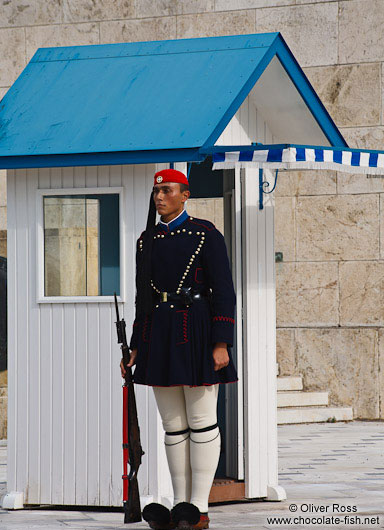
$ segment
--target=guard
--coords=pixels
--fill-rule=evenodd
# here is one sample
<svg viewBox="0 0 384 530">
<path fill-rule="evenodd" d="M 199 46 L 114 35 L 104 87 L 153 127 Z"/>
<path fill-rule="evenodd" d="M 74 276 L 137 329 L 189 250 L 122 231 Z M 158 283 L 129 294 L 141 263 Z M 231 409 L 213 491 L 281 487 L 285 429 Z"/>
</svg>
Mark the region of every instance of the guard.
<svg viewBox="0 0 384 530">
<path fill-rule="evenodd" d="M 183 205 L 190 195 L 188 179 L 181 171 L 166 169 L 155 173 L 146 229 L 136 241 L 136 312 L 130 344 L 131 354 L 130 366 L 136 365 L 133 379 L 135 383 L 152 386 L 165 433 L 165 446 L 174 492 L 174 503 L 171 511 L 161 504 L 151 503 L 144 508 L 143 517 L 152 529 L 161 530 L 209 529 L 208 498 L 220 456 L 221 435 L 217 422 L 217 404 L 219 384 L 235 383 L 238 379 L 231 355 L 234 333 L 234 314 L 236 299 L 224 237 L 210 221 L 189 216 Z M 156 225 L 156 209 L 161 220 Z M 122 376 L 126 372 L 121 361 Z"/>
</svg>

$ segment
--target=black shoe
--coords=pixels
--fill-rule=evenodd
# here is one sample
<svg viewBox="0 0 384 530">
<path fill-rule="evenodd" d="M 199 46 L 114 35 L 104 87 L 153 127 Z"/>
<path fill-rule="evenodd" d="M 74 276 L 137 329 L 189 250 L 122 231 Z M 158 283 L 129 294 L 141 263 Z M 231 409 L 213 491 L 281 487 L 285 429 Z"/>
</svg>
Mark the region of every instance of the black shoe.
<svg viewBox="0 0 384 530">
<path fill-rule="evenodd" d="M 144 520 L 148 522 L 149 526 L 154 530 L 171 530 L 176 527 L 171 521 L 171 513 L 169 509 L 162 505 L 158 503 L 150 503 L 143 508 L 142 515 Z"/>
<path fill-rule="evenodd" d="M 173 523 L 175 523 L 177 530 L 189 530 L 193 525 L 197 524 L 200 520 L 200 510 L 193 504 L 186 502 L 181 502 L 172 508 L 171 512 L 171 518 Z"/>
</svg>

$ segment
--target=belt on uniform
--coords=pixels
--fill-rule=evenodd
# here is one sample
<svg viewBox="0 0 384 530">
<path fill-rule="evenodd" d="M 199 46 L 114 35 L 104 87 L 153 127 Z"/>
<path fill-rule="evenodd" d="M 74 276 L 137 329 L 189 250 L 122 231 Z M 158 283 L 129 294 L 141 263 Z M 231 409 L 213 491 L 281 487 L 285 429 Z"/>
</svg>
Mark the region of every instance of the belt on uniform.
<svg viewBox="0 0 384 530">
<path fill-rule="evenodd" d="M 181 302 L 187 305 L 191 304 L 195 300 L 199 300 L 205 297 L 209 297 L 210 293 L 211 292 L 205 289 L 203 290 L 192 289 L 190 286 L 189 288 L 181 288 L 180 293 L 172 292 L 160 292 L 157 298 L 157 302 L 166 302 L 168 301 Z"/>
</svg>

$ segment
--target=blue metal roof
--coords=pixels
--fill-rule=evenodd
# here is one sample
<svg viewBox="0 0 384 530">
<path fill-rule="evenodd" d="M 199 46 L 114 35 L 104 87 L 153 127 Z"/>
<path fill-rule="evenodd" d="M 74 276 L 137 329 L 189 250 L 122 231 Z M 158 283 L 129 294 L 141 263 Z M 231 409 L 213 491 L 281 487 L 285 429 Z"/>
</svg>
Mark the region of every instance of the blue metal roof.
<svg viewBox="0 0 384 530">
<path fill-rule="evenodd" d="M 39 48 L 21 74 L 0 102 L 0 167 L 40 167 L 54 165 L 86 165 L 187 160 L 201 160 L 205 158 L 198 149 L 213 145 L 248 94 L 273 57 L 277 55 L 331 144 L 337 146 L 347 146 L 345 141 L 293 56 L 280 33 L 267 33 L 219 37 L 64 47 Z"/>
</svg>

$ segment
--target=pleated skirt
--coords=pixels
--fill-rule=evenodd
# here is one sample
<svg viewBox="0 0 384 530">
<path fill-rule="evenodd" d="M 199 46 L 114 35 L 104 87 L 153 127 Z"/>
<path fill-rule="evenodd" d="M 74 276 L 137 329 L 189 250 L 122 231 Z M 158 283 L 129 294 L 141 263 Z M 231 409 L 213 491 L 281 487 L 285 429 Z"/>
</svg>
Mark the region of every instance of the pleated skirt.
<svg viewBox="0 0 384 530">
<path fill-rule="evenodd" d="M 186 307 L 176 302 L 163 302 L 153 309 L 152 314 L 147 316 L 142 323 L 138 339 L 136 363 L 133 377 L 134 383 L 155 386 L 176 386 L 180 385 L 197 386 L 237 382 L 238 378 L 231 351 L 232 347 L 227 345 L 229 360 L 228 366 L 216 371 L 214 370 L 213 349 L 214 345 L 211 340 L 211 326 L 212 318 L 210 305 L 207 297 L 200 300 L 194 300 L 190 306 Z"/>
</svg>

